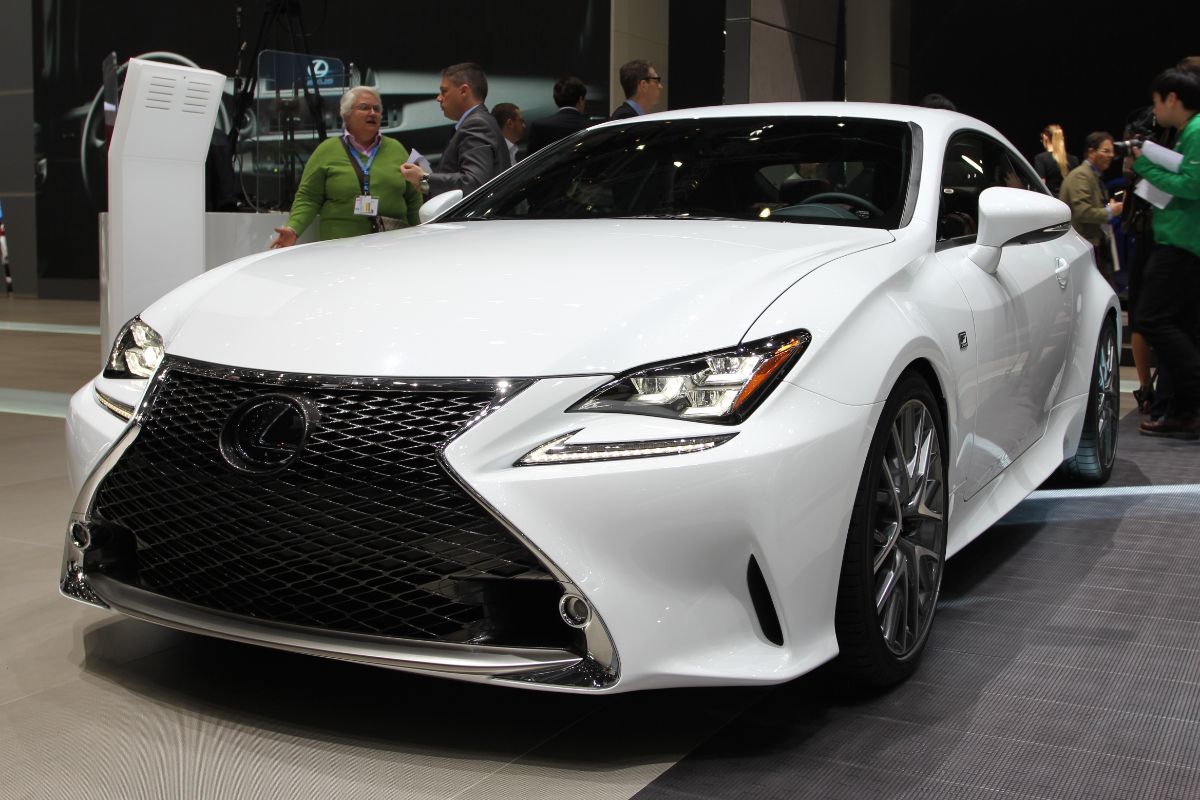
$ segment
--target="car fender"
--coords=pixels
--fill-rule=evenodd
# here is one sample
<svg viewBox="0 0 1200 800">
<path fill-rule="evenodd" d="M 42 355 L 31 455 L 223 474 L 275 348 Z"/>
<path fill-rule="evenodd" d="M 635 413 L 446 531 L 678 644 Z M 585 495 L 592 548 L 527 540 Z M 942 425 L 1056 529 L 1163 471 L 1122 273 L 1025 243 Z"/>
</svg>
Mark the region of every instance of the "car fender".
<svg viewBox="0 0 1200 800">
<path fill-rule="evenodd" d="M 975 411 L 974 376 L 978 361 L 973 349 L 960 347 L 959 333 L 972 340 L 975 331 L 969 309 L 957 283 L 928 254 L 919 234 L 898 238 L 894 244 L 844 257 L 825 266 L 795 284 L 765 311 L 746 334 L 749 341 L 786 330 L 802 328 L 809 330 L 814 340 L 785 380 L 794 385 L 851 406 L 883 403 L 902 374 L 917 362 L 927 363 L 937 384 L 933 388 L 945 400 L 947 428 L 952 453 L 958 453 Z"/>
</svg>

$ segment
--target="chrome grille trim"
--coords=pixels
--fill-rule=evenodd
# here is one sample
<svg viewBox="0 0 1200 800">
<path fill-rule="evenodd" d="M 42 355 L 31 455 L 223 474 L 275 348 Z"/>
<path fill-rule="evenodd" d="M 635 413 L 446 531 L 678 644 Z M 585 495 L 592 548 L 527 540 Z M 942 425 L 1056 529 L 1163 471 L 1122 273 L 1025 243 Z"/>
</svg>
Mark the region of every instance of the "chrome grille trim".
<svg viewBox="0 0 1200 800">
<path fill-rule="evenodd" d="M 59 592 L 71 599 L 117 609 L 131 616 L 184 630 L 293 651 L 413 671 L 450 673 L 595 690 L 611 688 L 620 680 L 620 661 L 611 637 L 598 611 L 593 608 L 592 622 L 584 632 L 588 651 L 584 658 L 567 651 L 475 646 L 344 633 L 328 635 L 319 630 L 242 618 L 163 597 L 96 575 L 90 577 L 82 571 L 83 555 L 66 536 Z M 412 378 L 305 374 L 256 370 L 168 356 L 152 379 L 129 426 L 84 482 L 73 506 L 71 522 L 91 523 L 97 488 L 137 437 L 169 365 L 214 378 L 294 387 L 339 389 L 358 388 L 453 392 L 494 391 L 496 400 L 440 446 L 437 459 L 453 481 L 537 558 L 565 591 L 587 595 L 535 544 L 461 478 L 444 457 L 448 447 L 464 433 L 536 381 L 531 379 Z M 504 662 L 489 658 L 472 660 L 470 669 L 452 669 L 454 662 L 440 651 L 467 647 L 472 653 L 508 654 L 519 660 Z M 387 641 L 389 653 L 341 649 L 351 641 L 362 637 Z M 87 587 L 87 599 L 65 590 L 69 578 Z M 285 635 L 292 627 L 301 634 L 297 639 Z M 221 622 L 224 615 L 240 624 L 231 626 Z M 141 603 L 141 594 L 161 603 Z M 501 663 L 500 672 L 490 668 Z"/>
</svg>

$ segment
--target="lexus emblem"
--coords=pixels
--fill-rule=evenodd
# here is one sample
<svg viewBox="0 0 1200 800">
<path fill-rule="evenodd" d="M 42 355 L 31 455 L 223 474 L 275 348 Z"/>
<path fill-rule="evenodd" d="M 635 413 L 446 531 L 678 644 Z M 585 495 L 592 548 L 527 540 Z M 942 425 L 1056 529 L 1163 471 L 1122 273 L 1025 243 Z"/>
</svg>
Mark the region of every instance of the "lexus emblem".
<svg viewBox="0 0 1200 800">
<path fill-rule="evenodd" d="M 315 402 L 303 396 L 284 393 L 273 393 L 254 398 L 241 404 L 230 416 L 222 428 L 219 439 L 220 453 L 227 464 L 239 472 L 262 475 L 280 471 L 292 464 L 302 453 L 309 436 L 319 421 L 319 410 Z"/>
</svg>

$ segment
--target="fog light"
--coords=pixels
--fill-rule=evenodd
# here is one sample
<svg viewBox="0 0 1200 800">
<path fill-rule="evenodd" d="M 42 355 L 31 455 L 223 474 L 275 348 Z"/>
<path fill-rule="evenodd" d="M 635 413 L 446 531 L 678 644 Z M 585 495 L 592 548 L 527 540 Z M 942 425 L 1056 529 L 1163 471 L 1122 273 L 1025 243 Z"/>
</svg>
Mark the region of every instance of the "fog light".
<svg viewBox="0 0 1200 800">
<path fill-rule="evenodd" d="M 559 609 L 560 615 L 566 624 L 574 628 L 585 628 L 590 619 L 590 608 L 584 599 L 576 595 L 570 594 L 564 594 L 559 602 Z"/>
<path fill-rule="evenodd" d="M 85 550 L 91 546 L 92 538 L 89 530 L 84 524 L 76 522 L 71 524 L 69 530 L 70 538 L 74 546 L 81 550 Z"/>
</svg>

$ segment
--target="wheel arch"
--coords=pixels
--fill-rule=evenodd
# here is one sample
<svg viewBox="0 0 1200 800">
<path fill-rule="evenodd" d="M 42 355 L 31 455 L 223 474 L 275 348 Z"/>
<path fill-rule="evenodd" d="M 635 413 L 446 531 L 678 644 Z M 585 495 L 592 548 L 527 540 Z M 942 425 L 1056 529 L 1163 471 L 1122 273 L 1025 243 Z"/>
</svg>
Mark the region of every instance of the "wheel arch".
<svg viewBox="0 0 1200 800">
<path fill-rule="evenodd" d="M 950 410 L 942 380 L 932 362 L 922 356 L 910 362 L 897 379 L 897 384 L 908 372 L 914 372 L 922 376 L 929 386 L 938 404 L 938 411 L 948 437 L 951 429 Z"/>
</svg>

